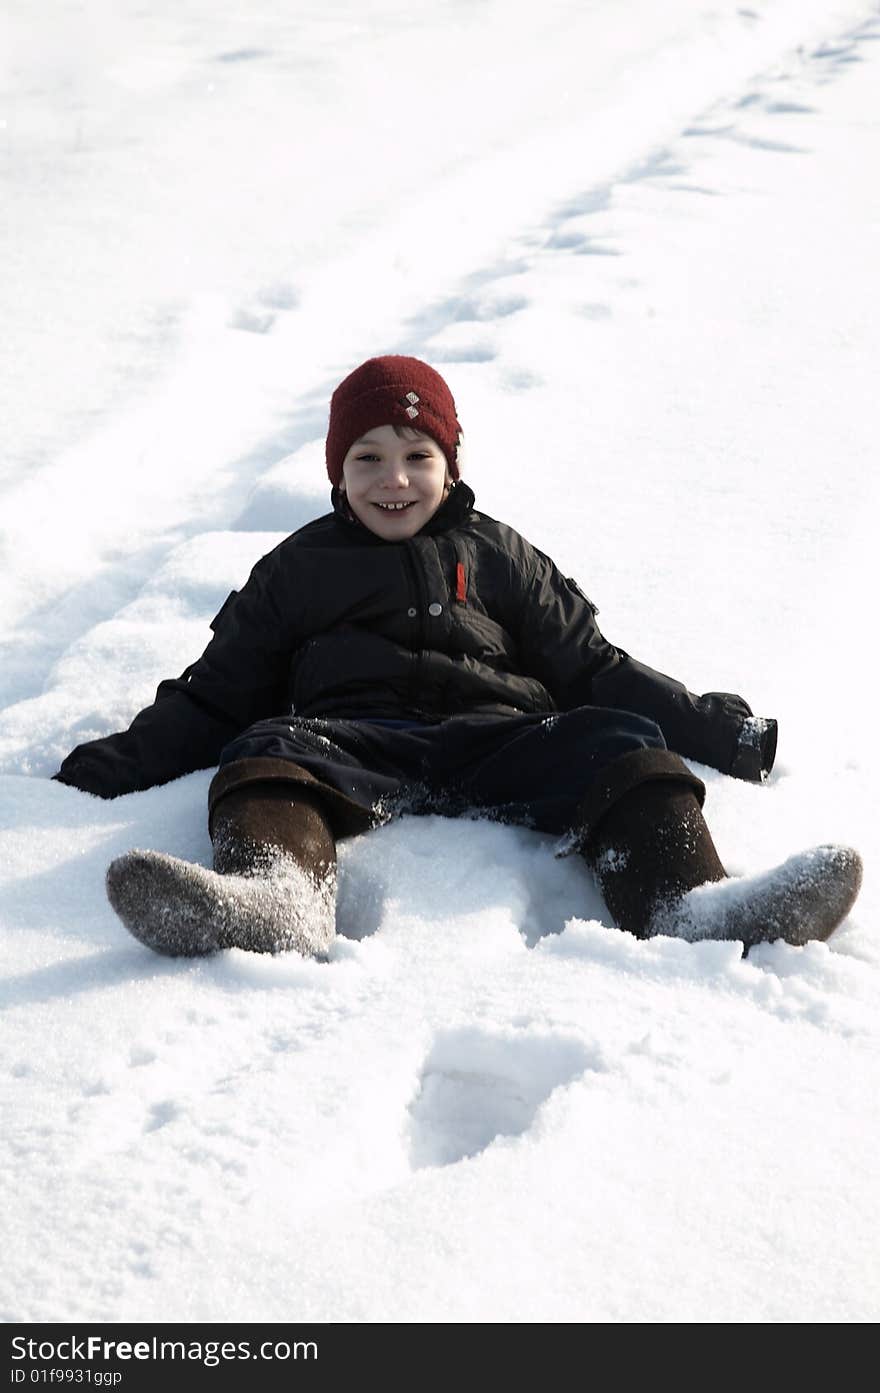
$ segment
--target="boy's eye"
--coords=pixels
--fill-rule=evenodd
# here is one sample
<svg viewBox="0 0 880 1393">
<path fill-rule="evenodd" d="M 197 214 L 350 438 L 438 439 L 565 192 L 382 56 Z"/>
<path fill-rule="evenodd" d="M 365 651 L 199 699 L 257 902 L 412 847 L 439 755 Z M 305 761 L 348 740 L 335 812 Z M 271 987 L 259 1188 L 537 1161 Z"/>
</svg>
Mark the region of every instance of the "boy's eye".
<svg viewBox="0 0 880 1393">
<path fill-rule="evenodd" d="M 428 452 L 424 451 L 413 451 L 406 458 L 413 460 L 422 460 L 430 458 Z M 358 461 L 372 462 L 378 459 L 377 454 L 367 453 L 356 455 Z"/>
</svg>

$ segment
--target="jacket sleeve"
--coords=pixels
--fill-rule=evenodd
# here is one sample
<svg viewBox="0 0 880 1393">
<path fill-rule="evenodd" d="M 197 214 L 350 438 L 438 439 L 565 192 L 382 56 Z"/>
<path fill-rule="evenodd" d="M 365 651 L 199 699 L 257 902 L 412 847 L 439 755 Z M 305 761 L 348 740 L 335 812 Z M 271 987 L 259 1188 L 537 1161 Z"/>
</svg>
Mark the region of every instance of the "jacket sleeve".
<svg viewBox="0 0 880 1393">
<path fill-rule="evenodd" d="M 184 774 L 216 764 L 223 746 L 254 721 L 279 713 L 285 708 L 288 665 L 295 641 L 284 618 L 277 591 L 274 553 L 258 562 L 241 592 L 233 591 L 211 624 L 214 635 L 201 657 L 178 677 L 160 683 L 153 703 L 138 714 L 127 730 L 80 745 L 64 760 L 54 779 L 107 799 L 165 783 Z"/>
<path fill-rule="evenodd" d="M 758 782 L 766 777 L 775 761 L 777 721 L 754 716 L 748 703 L 739 695 L 720 691 L 695 696 L 680 682 L 637 661 L 605 640 L 596 623 L 597 609 L 573 580 L 564 577 L 549 557 L 531 547 L 536 562 L 529 582 L 519 641 L 524 664 L 547 687 L 560 709 L 567 710 L 585 704 L 629 710 L 653 720 L 660 728 L 668 747 L 681 755 L 743 779 Z"/>
</svg>

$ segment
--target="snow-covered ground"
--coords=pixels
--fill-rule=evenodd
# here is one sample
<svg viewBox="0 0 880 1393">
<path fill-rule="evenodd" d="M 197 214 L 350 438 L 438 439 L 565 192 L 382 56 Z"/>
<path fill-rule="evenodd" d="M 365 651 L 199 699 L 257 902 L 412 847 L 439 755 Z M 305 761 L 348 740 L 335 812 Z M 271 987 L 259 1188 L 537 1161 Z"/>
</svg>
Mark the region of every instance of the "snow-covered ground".
<svg viewBox="0 0 880 1393">
<path fill-rule="evenodd" d="M 0 121 L 3 429 L 0 493 L 0 920 L 4 961 L 0 1180 L 5 1205 L 0 1314 L 6 1320 L 787 1320 L 870 1320 L 878 1317 L 878 820 L 873 608 L 878 592 L 877 363 L 880 358 L 880 9 L 875 0 L 593 0 L 295 4 L 120 0 L 82 5 L 5 0 Z M 477 506 L 512 523 L 580 580 L 612 641 L 698 690 L 734 690 L 781 723 L 777 769 L 760 788 L 707 771 L 707 814 L 730 871 L 755 872 L 816 841 L 851 842 L 866 859 L 864 892 L 829 945 L 762 947 L 743 962 L 736 944 L 637 941 L 612 929 L 587 870 L 538 835 L 485 822 L 409 818 L 340 847 L 339 937 L 330 965 L 229 953 L 208 962 L 161 961 L 127 938 L 102 895 L 107 860 L 135 844 L 209 862 L 204 773 L 108 803 L 48 781 L 73 744 L 121 727 L 205 646 L 209 619 L 262 552 L 328 505 L 322 441 L 332 386 L 367 355 L 411 352 L 439 366 L 457 397 Z"/>
</svg>

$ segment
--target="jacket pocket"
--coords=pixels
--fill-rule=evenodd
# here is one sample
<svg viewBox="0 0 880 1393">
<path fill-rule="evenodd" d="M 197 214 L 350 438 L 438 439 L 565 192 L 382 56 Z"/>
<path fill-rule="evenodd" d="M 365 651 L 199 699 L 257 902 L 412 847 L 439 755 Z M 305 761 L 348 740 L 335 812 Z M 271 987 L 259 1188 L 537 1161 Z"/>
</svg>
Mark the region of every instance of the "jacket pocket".
<svg viewBox="0 0 880 1393">
<path fill-rule="evenodd" d="M 566 583 L 590 608 L 594 616 L 599 613 L 598 606 L 593 602 L 589 598 L 580 587 L 575 579 L 571 577 L 565 577 Z"/>
<path fill-rule="evenodd" d="M 232 603 L 237 597 L 239 592 L 236 590 L 232 590 L 215 616 L 210 623 L 210 627 L 213 632 L 217 632 L 217 628 Z"/>
</svg>

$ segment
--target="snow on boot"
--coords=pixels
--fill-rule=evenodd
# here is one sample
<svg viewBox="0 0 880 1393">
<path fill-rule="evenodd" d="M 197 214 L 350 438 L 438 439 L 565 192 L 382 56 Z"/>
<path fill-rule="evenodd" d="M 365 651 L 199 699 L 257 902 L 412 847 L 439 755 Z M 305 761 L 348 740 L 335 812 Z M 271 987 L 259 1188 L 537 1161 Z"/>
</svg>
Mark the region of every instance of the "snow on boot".
<svg viewBox="0 0 880 1393">
<path fill-rule="evenodd" d="M 849 912 L 859 892 L 862 878 L 862 858 L 848 846 L 822 845 L 794 855 L 779 866 L 764 873 L 702 885 L 688 892 L 681 900 L 658 908 L 652 919 L 651 932 L 684 938 L 691 941 L 709 938 L 742 941 L 746 950 L 758 943 L 782 940 L 797 947 L 816 940 L 825 941 Z"/>
<path fill-rule="evenodd" d="M 689 782 L 663 778 L 642 782 L 630 788 L 602 815 L 582 851 L 595 876 L 616 926 L 644 939 L 657 931 L 652 923 L 657 907 L 679 900 L 685 893 L 708 882 L 724 881 L 726 874 L 702 814 L 696 778 Z M 667 751 L 649 751 L 647 755 L 668 756 Z M 624 756 L 637 771 L 640 762 Z"/>
<path fill-rule="evenodd" d="M 114 860 L 107 869 L 106 884 L 109 901 L 130 934 L 155 951 L 168 956 L 202 956 L 235 947 L 258 953 L 298 952 L 305 956 L 324 958 L 335 934 L 335 874 L 318 879 L 289 856 L 280 855 L 261 875 L 225 875 L 160 852 L 134 849 Z"/>
<path fill-rule="evenodd" d="M 247 781 L 248 767 L 231 765 L 224 772 L 224 794 L 211 805 L 210 826 L 214 855 L 214 871 L 153 851 L 134 850 L 112 862 L 106 876 L 108 898 L 125 926 L 136 938 L 159 953 L 174 956 L 199 956 L 235 947 L 262 954 L 295 951 L 307 956 L 325 957 L 335 933 L 336 845 L 319 795 L 294 781 Z"/>
<path fill-rule="evenodd" d="M 741 940 L 747 948 L 780 939 L 795 945 L 828 938 L 850 910 L 861 884 L 862 863 L 858 853 L 848 847 L 822 846 L 800 853 L 772 871 L 735 880 L 728 878 L 700 808 L 706 787 L 666 750 L 630 752 L 609 766 L 598 789 L 585 800 L 582 853 L 594 872 L 615 925 L 642 938 L 664 933 L 692 940 L 707 938 Z"/>
</svg>

